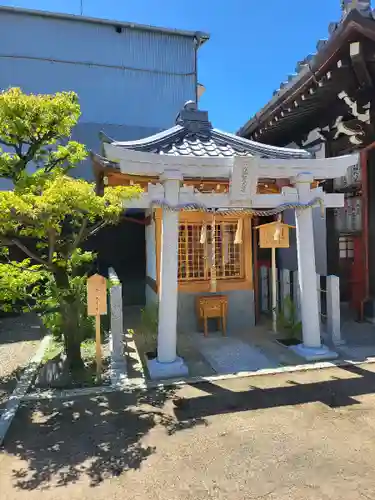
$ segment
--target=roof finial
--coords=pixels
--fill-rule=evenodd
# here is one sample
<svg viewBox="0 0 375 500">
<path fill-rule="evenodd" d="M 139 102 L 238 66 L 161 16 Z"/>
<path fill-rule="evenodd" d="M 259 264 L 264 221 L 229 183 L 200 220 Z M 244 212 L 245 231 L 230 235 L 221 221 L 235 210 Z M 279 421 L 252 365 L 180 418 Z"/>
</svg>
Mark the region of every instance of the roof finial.
<svg viewBox="0 0 375 500">
<path fill-rule="evenodd" d="M 176 121 L 176 125 L 181 125 L 186 128 L 193 132 L 201 132 L 209 130 L 213 127 L 212 126 L 208 118 L 208 111 L 202 111 L 197 109 L 197 102 L 190 100 L 184 104 L 183 108 L 177 116 Z"/>
<path fill-rule="evenodd" d="M 355 9 L 363 15 L 367 17 L 372 16 L 371 0 L 341 0 L 342 17 L 345 18 L 351 11 Z"/>
<path fill-rule="evenodd" d="M 197 105 L 195 101 L 191 100 L 190 100 L 185 103 L 183 108 L 186 110 L 193 110 L 191 111 L 197 110 Z"/>
</svg>

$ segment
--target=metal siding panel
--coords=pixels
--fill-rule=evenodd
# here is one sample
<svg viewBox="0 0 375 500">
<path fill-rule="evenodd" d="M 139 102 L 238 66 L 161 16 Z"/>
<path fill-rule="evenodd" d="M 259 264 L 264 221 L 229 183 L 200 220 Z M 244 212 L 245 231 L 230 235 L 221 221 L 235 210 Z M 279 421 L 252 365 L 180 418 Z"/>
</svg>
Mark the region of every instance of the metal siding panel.
<svg viewBox="0 0 375 500">
<path fill-rule="evenodd" d="M 88 150 L 100 153 L 101 145 L 99 138 L 99 132 L 103 131 L 109 136 L 115 139 L 122 140 L 134 140 L 147 137 L 160 131 L 160 129 L 156 128 L 142 127 L 136 126 L 116 125 L 104 123 L 84 123 L 80 122 L 72 131 L 72 139 L 85 144 Z M 92 163 L 89 158 L 72 171 L 73 177 L 80 178 L 90 181 L 94 180 L 92 169 Z"/>
<path fill-rule="evenodd" d="M 96 64 L 133 67 L 144 70 L 188 74 L 194 73 L 195 64 L 194 59 L 194 40 L 187 37 L 142 31 L 136 29 L 124 28 L 122 33 L 116 33 L 115 27 L 91 23 L 64 20 L 0 12 L 0 38 L 1 54 L 13 55 L 85 62 Z"/>
<path fill-rule="evenodd" d="M 184 76 L 161 74 L 69 64 L 56 63 L 34 60 L 4 59 L 0 58 L 0 88 L 4 89 L 10 86 L 20 86 L 24 91 L 34 93 L 51 93 L 64 90 L 74 90 L 79 95 L 82 111 L 81 121 L 160 128 L 167 128 L 173 125 L 176 115 L 186 101 L 195 97 L 195 76 Z"/>
</svg>

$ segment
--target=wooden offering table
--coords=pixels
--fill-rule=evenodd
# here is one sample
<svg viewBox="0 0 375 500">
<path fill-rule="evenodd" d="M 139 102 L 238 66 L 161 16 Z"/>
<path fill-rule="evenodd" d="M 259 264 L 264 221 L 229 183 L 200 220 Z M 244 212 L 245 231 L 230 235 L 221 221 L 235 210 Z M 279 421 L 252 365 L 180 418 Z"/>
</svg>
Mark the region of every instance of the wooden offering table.
<svg viewBox="0 0 375 500">
<path fill-rule="evenodd" d="M 196 302 L 196 310 L 199 326 L 203 320 L 204 330 L 204 336 L 208 336 L 208 326 L 207 322 L 208 318 L 217 318 L 220 322 L 219 326 L 223 333 L 223 335 L 226 335 L 226 322 L 227 316 L 228 300 L 227 296 L 223 295 L 210 295 L 206 296 L 201 296 L 197 297 Z"/>
</svg>

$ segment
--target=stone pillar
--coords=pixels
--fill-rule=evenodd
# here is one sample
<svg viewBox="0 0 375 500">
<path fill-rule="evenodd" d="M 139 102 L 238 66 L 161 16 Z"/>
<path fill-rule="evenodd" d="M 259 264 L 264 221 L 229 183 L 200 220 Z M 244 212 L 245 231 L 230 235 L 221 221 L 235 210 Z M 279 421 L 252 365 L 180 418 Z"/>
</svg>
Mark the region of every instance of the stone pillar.
<svg viewBox="0 0 375 500">
<path fill-rule="evenodd" d="M 108 275 L 110 282 L 110 340 L 111 362 L 111 380 L 113 385 L 119 384 L 126 378 L 127 372 L 126 359 L 124 355 L 124 343 L 123 320 L 123 309 L 122 286 L 120 281 L 113 268 L 108 269 Z"/>
<path fill-rule="evenodd" d="M 111 348 L 111 357 L 113 362 L 124 362 L 123 335 L 123 326 L 122 287 L 120 283 L 115 285 L 111 285 L 110 292 L 110 312 Z"/>
<path fill-rule="evenodd" d="M 314 242 L 313 219 L 312 208 L 306 209 L 296 209 L 296 233 L 300 299 L 303 343 L 293 347 L 293 350 L 303 357 L 308 360 L 331 359 L 337 357 L 337 354 L 332 352 L 325 346 L 321 345 L 320 320 L 319 313 L 315 258 Z M 314 197 L 314 193 L 310 187 L 314 177 L 309 173 L 301 173 L 295 180 L 296 187 L 298 192 L 299 202 L 305 204 L 311 201 Z"/>
<path fill-rule="evenodd" d="M 164 378 L 187 374 L 187 368 L 182 359 L 177 357 L 177 316 L 178 294 L 178 247 L 179 225 L 179 213 L 165 208 L 162 217 L 161 267 L 160 272 L 159 308 L 157 360 L 151 360 L 148 365 L 151 378 Z M 176 206 L 179 201 L 180 184 L 183 179 L 182 174 L 177 170 L 166 170 L 160 179 L 164 186 L 164 199 L 169 205 Z"/>
<path fill-rule="evenodd" d="M 339 346 L 345 344 L 345 342 L 341 336 L 341 328 L 340 305 L 340 287 L 339 283 L 340 281 L 338 276 L 327 276 L 327 284 L 326 288 L 327 298 L 327 331 L 334 345 Z"/>
<path fill-rule="evenodd" d="M 163 208 L 162 223 L 161 268 L 159 302 L 158 352 L 158 361 L 162 363 L 171 363 L 176 360 L 177 326 L 177 310 L 178 288 L 177 278 L 178 266 L 178 228 L 179 216 L 178 212 L 174 212 Z M 161 179 L 164 185 L 165 193 L 165 201 L 172 205 L 177 205 L 179 201 L 179 189 L 182 178 L 180 171 L 165 171 Z"/>
</svg>

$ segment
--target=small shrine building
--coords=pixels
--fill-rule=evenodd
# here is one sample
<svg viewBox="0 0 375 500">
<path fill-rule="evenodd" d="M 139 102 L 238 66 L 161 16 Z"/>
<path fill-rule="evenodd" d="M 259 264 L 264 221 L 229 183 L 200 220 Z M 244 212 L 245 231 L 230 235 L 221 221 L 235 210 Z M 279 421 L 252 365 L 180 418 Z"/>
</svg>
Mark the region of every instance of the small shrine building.
<svg viewBox="0 0 375 500">
<path fill-rule="evenodd" d="M 207 112 L 198 110 L 194 102 L 187 102 L 177 117 L 175 127 L 141 140 L 121 142 L 102 136 L 103 148 L 102 155 L 92 155 L 98 195 L 108 186 L 137 184 L 143 188 L 143 195 L 127 204 L 126 209 L 136 208 L 144 211 L 149 218 L 145 234 L 146 258 L 146 302 L 159 302 L 158 358 L 155 362 L 164 374 L 181 374 L 184 370 L 183 361 L 176 356 L 177 331 L 184 335 L 197 330 L 196 297 L 224 296 L 227 306 L 227 332 L 252 328 L 255 322 L 257 278 L 256 273 L 257 248 L 255 227 L 259 224 L 273 220 L 287 208 L 296 208 L 296 226 L 303 335 L 303 343 L 299 348 L 299 354 L 322 359 L 329 357 L 329 350 L 321 344 L 315 270 L 314 239 L 312 220 L 312 207 L 318 204 L 324 207 L 342 206 L 344 200 L 341 194 L 326 194 L 318 185 L 319 180 L 338 177 L 357 161 L 357 155 L 315 161 L 307 151 L 265 145 L 212 128 Z"/>
</svg>

